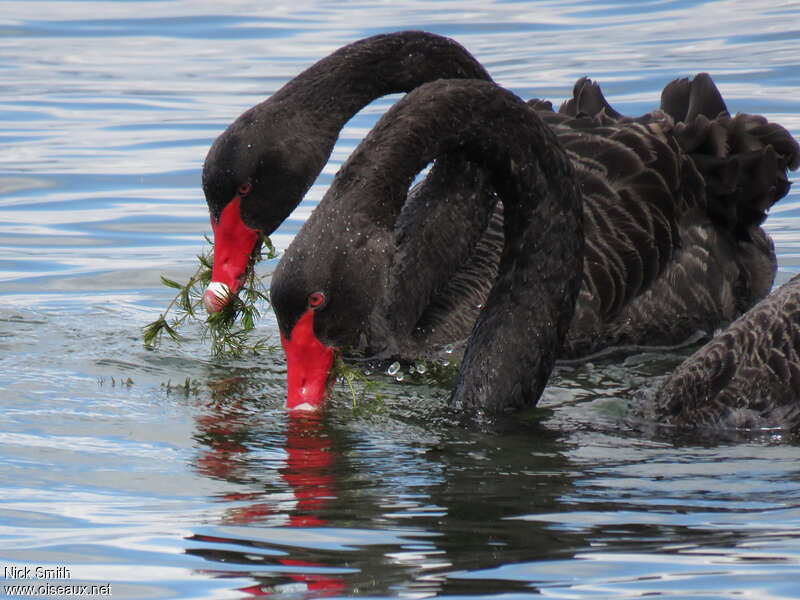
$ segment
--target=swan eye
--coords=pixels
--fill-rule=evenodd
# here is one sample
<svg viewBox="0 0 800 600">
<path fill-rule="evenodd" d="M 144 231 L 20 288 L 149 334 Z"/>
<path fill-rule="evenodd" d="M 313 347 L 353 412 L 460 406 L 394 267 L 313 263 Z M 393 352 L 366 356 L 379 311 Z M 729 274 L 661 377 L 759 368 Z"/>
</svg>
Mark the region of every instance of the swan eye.
<svg viewBox="0 0 800 600">
<path fill-rule="evenodd" d="M 309 295 L 308 300 L 308 307 L 312 309 L 316 309 L 320 308 L 325 305 L 326 299 L 324 293 L 320 292 L 314 292 Z"/>
<path fill-rule="evenodd" d="M 245 196 L 251 191 L 252 187 L 251 183 L 247 182 L 248 183 L 244 183 L 239 186 L 237 191 L 239 196 Z"/>
</svg>

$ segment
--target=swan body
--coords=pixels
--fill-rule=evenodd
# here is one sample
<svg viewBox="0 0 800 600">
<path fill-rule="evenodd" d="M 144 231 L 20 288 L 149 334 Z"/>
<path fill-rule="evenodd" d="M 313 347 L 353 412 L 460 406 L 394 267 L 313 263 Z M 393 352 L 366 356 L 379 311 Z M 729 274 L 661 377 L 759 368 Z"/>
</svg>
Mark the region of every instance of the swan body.
<svg viewBox="0 0 800 600">
<path fill-rule="evenodd" d="M 574 358 L 612 346 L 678 344 L 697 331 L 711 332 L 736 318 L 768 293 L 772 285 L 776 264 L 772 242 L 760 226 L 768 208 L 788 192 L 787 168 L 797 168 L 800 157 L 796 141 L 781 127 L 755 115 L 729 116 L 723 100 L 708 74 L 700 74 L 692 80 L 675 80 L 662 93 L 662 108 L 637 119 L 623 118 L 606 103 L 597 85 L 586 79 L 578 80 L 572 97 L 557 114 L 539 110 L 571 157 L 584 198 L 584 231 L 587 245 L 583 283 L 576 313 L 565 344 L 564 357 Z"/>
</svg>

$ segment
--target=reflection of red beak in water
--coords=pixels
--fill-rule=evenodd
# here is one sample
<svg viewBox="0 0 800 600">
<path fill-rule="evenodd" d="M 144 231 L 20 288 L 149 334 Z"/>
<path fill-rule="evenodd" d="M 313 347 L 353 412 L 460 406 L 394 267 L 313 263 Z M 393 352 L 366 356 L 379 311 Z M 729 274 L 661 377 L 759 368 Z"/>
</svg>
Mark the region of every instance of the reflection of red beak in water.
<svg viewBox="0 0 800 600">
<path fill-rule="evenodd" d="M 227 480 L 238 479 L 241 475 L 240 470 L 243 463 L 240 459 L 249 452 L 244 440 L 242 423 L 246 423 L 245 412 L 241 406 L 241 400 L 228 401 L 227 397 L 237 394 L 240 388 L 241 380 L 236 377 L 211 383 L 213 401 L 208 405 L 210 411 L 197 417 L 196 421 L 199 441 L 205 446 L 205 450 L 196 460 L 196 468 L 202 474 L 215 479 Z"/>
<path fill-rule="evenodd" d="M 290 487 L 296 499 L 295 509 L 288 516 L 289 523 L 294 526 L 320 525 L 325 524 L 314 513 L 335 497 L 335 480 L 331 471 L 335 461 L 330 439 L 322 430 L 323 422 L 316 414 L 300 413 L 289 413 L 288 424 L 284 449 L 287 455 L 285 467 L 280 470 L 281 477 Z M 197 459 L 198 470 L 205 475 L 218 479 L 239 479 L 245 475 L 242 471 L 249 451 L 247 437 L 247 411 L 241 407 L 242 400 L 231 403 L 217 401 L 213 405 L 215 413 L 197 418 L 197 423 L 200 430 L 200 438 L 208 445 L 206 453 Z M 260 515 L 274 514 L 274 506 L 262 503 L 259 509 L 252 511 L 248 509 L 234 511 L 227 520 L 231 523 L 241 524 L 257 520 Z M 225 498 L 238 501 L 250 499 L 266 500 L 265 493 L 233 494 Z"/>
<path fill-rule="evenodd" d="M 290 524 L 294 526 L 318 526 L 326 523 L 313 513 L 317 512 L 335 497 L 335 479 L 332 473 L 335 457 L 332 451 L 330 438 L 322 431 L 322 422 L 313 416 L 309 418 L 289 418 L 286 446 L 287 457 L 286 466 L 282 473 L 283 478 L 290 486 L 297 500 L 297 505 L 294 514 L 290 516 Z"/>
<path fill-rule="evenodd" d="M 323 430 L 324 421 L 312 413 L 289 413 L 285 444 L 286 458 L 285 466 L 280 471 L 281 477 L 291 489 L 297 502 L 287 516 L 289 527 L 323 527 L 327 523 L 318 514 L 325 506 L 336 498 L 334 467 L 336 456 L 330 439 Z M 249 419 L 240 399 L 232 403 L 216 401 L 213 405 L 214 412 L 198 419 L 199 438 L 209 444 L 206 454 L 196 461 L 200 472 L 217 479 L 238 480 L 246 475 L 241 471 L 247 463 Z M 275 574 L 284 582 L 276 584 L 272 582 L 240 588 L 245 594 L 261 597 L 287 593 L 282 588 L 300 586 L 319 597 L 338 595 L 347 587 L 338 576 L 313 572 L 327 565 L 289 558 L 276 558 L 275 563 L 291 568 L 289 573 Z M 255 524 L 267 517 L 281 516 L 277 511 L 286 499 L 270 501 L 270 493 L 231 493 L 224 500 L 237 503 L 248 502 L 247 506 L 230 510 L 224 523 L 238 525 Z M 194 536 L 196 540 L 214 544 L 230 544 L 238 541 L 208 536 Z M 302 573 L 302 567 L 309 567 L 310 573 Z M 265 565 L 267 561 L 260 561 L 256 569 Z M 253 554 L 252 549 L 242 553 Z M 265 556 L 266 560 L 272 560 L 272 556 Z"/>
</svg>

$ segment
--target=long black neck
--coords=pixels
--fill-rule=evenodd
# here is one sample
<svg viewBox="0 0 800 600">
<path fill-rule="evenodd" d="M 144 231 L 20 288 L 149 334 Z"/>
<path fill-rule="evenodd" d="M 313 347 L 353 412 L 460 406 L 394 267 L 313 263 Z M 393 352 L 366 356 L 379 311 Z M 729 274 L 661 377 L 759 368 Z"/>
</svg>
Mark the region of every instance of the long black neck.
<svg viewBox="0 0 800 600">
<path fill-rule="evenodd" d="M 453 408 L 470 413 L 498 413 L 536 403 L 550 374 L 571 320 L 582 276 L 583 244 L 581 197 L 572 177 L 572 166 L 553 134 L 518 97 L 488 82 L 450 80 L 428 84 L 415 90 L 390 110 L 348 160 L 337 178 L 334 195 L 341 215 L 359 214 L 369 219 L 373 235 L 390 234 L 406 197 L 407 189 L 415 174 L 432 160 L 449 152 L 460 152 L 492 173 L 492 182 L 504 204 L 505 241 L 498 277 L 471 334 L 452 398 Z M 366 255 L 352 257 L 354 270 L 371 260 Z M 386 329 L 392 330 L 390 314 Z"/>
<path fill-rule="evenodd" d="M 289 186 L 291 193 L 281 194 L 280 206 L 262 210 L 262 214 L 281 208 L 271 220 L 277 222 L 264 224 L 265 232 L 273 231 L 300 202 L 329 158 L 341 130 L 349 119 L 374 99 L 390 93 L 407 92 L 427 82 L 445 78 L 458 78 L 491 80 L 487 72 L 473 56 L 453 40 L 425 32 L 412 31 L 374 36 L 346 46 L 319 61 L 298 75 L 272 96 L 240 117 L 251 128 L 235 122 L 230 128 L 242 145 L 257 147 L 267 144 L 282 149 L 290 162 L 279 167 L 291 172 L 293 180 Z"/>
<path fill-rule="evenodd" d="M 374 99 L 390 93 L 407 92 L 426 82 L 438 79 L 460 78 L 492 80 L 487 72 L 467 50 L 451 39 L 420 31 L 407 31 L 370 37 L 343 47 L 322 59 L 298 75 L 261 105 L 266 108 L 268 104 L 288 104 L 288 108 L 313 119 L 315 126 L 335 136 L 353 115 Z"/>
</svg>

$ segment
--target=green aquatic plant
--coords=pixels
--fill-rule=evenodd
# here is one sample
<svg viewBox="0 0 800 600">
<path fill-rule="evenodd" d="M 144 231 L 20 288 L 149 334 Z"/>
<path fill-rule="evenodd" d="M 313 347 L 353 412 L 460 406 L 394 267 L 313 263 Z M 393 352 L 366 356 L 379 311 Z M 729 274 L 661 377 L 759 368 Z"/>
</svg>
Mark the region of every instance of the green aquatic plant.
<svg viewBox="0 0 800 600">
<path fill-rule="evenodd" d="M 165 332 L 175 342 L 179 344 L 185 339 L 177 332 L 188 318 L 201 324 L 204 339 L 210 337 L 213 355 L 239 357 L 247 352 L 257 354 L 266 348 L 267 337 L 252 341 L 250 336 L 265 304 L 270 302 L 265 284 L 255 271 L 254 266 L 262 260 L 274 258 L 276 254 L 274 247 L 268 237 L 264 236 L 261 243 L 252 253 L 247 277 L 238 295 L 233 295 L 220 311 L 206 316 L 203 304 L 203 294 L 211 280 L 213 264 L 213 242 L 206 237 L 212 248 L 198 255 L 199 267 L 186 283 L 182 284 L 161 275 L 161 281 L 165 286 L 178 290 L 175 296 L 158 318 L 143 328 L 144 344 L 150 348 L 156 348 Z M 171 320 L 168 316 L 173 308 L 177 314 Z"/>
<path fill-rule="evenodd" d="M 193 396 L 198 396 L 202 388 L 200 381 L 194 380 L 187 376 L 183 384 L 173 384 L 170 378 L 166 383 L 161 383 L 161 389 L 163 389 L 167 395 L 176 394 L 181 394 L 186 397 Z"/>
<path fill-rule="evenodd" d="M 352 398 L 352 405 L 355 410 L 358 406 L 358 399 L 354 385 L 354 381 L 360 382 L 363 386 L 360 396 L 362 399 L 367 391 L 376 384 L 372 381 L 360 370 L 347 364 L 343 359 L 341 353 L 336 352 L 334 373 L 337 383 L 342 382 L 346 385 Z"/>
</svg>

